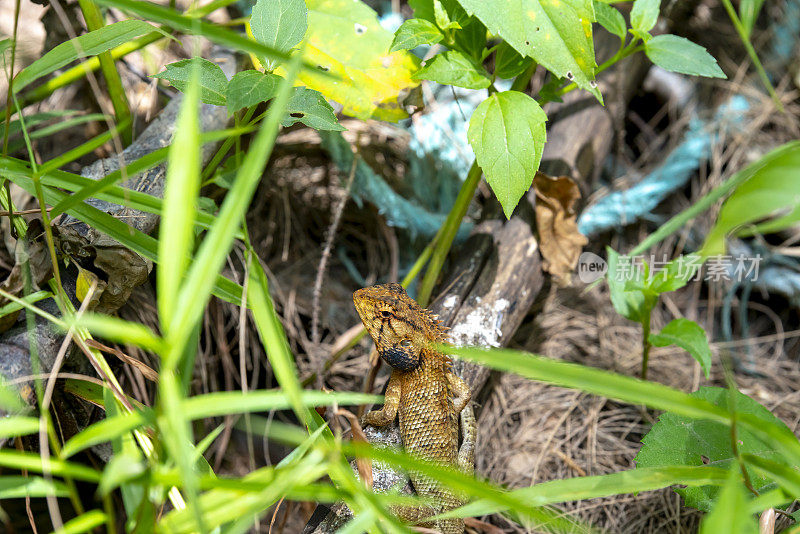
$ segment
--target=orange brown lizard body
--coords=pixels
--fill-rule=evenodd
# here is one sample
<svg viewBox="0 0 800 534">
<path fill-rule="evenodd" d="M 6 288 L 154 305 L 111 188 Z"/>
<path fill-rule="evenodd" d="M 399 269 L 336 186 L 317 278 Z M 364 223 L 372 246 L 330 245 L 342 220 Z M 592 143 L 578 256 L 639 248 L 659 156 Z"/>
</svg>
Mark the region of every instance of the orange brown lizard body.
<svg viewBox="0 0 800 534">
<path fill-rule="evenodd" d="M 434 345 L 448 341 L 445 330 L 431 314 L 416 303 L 399 284 L 392 283 L 363 288 L 354 293 L 355 306 L 382 359 L 393 368 L 386 390 L 384 408 L 366 413 L 363 423 L 375 426 L 389 425 L 398 415 L 402 442 L 406 451 L 419 457 L 457 468 L 470 474 L 474 472 L 474 445 L 476 429 L 473 411 L 467 405 L 470 399 L 469 388 L 462 379 L 453 373 L 450 357 L 434 349 Z M 416 521 L 460 506 L 465 501 L 439 483 L 421 473 L 411 471 L 409 475 L 417 494 L 428 498 L 431 503 L 430 507 L 411 508 L 404 507 L 393 510 L 397 515 L 407 521 Z M 435 527 L 444 534 L 461 534 L 464 530 L 464 522 L 460 519 L 446 519 L 423 525 Z M 459 448 L 459 420 L 463 442 Z"/>
</svg>

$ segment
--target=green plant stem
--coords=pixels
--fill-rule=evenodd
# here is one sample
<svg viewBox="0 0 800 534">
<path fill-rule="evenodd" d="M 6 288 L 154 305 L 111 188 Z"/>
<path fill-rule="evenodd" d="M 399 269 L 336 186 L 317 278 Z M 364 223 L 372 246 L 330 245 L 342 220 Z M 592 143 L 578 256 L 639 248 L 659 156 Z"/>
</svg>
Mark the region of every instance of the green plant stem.
<svg viewBox="0 0 800 534">
<path fill-rule="evenodd" d="M 738 393 L 728 359 L 728 364 L 724 364 L 725 377 L 728 384 L 728 409 L 730 413 L 730 442 L 733 455 L 740 467 L 746 488 L 758 498 L 759 493 L 754 487 L 738 447 L 737 415 L 736 406 L 736 393 Z"/>
<path fill-rule="evenodd" d="M 467 211 L 481 178 L 482 172 L 476 161 L 474 161 L 458 194 L 453 207 L 449 213 L 441 229 L 441 234 L 434 247 L 429 264 L 420 286 L 417 300 L 422 307 L 427 307 L 433 289 L 461 222 Z"/>
<path fill-rule="evenodd" d="M 15 5 L 13 30 L 12 32 L 11 53 L 9 71 L 7 74 L 8 84 L 6 99 L 6 108 L 10 107 L 12 100 L 14 76 L 14 70 L 16 55 L 16 46 L 18 35 L 18 26 L 20 7 L 20 0 L 16 0 Z M 27 227 L 26 223 L 21 219 L 13 215 L 16 210 L 11 196 L 9 184 L 7 179 L 2 177 L 3 194 L 0 198 L 2 202 L 2 206 L 9 214 L 12 229 L 16 230 L 16 237 L 20 238 L 25 235 Z M 4 117 L 4 129 L 2 149 L 2 154 L 4 158 L 8 153 L 8 142 L 10 130 L 10 113 Z"/>
<path fill-rule="evenodd" d="M 24 93 L 18 97 L 20 106 L 24 107 L 42 100 L 58 89 L 69 85 L 75 81 L 83 78 L 90 72 L 94 72 L 100 68 L 100 61 L 98 56 L 94 56 L 44 83 L 40 86 Z M 159 40 L 166 38 L 163 33 L 155 31 L 118 46 L 109 51 L 110 57 L 115 60 L 125 56 Z M 8 110 L 12 108 L 8 104 L 5 109 L 0 111 L 0 119 L 11 119 Z"/>
<path fill-rule="evenodd" d="M 642 380 L 647 380 L 647 376 L 649 357 L 651 346 L 649 339 L 651 328 L 651 317 L 652 307 L 647 306 L 644 319 L 642 322 L 643 330 L 642 353 L 642 363 L 641 376 Z"/>
<path fill-rule="evenodd" d="M 474 195 L 481 178 L 482 172 L 476 161 L 474 161 L 458 194 L 455 202 L 445 221 L 437 234 L 429 266 L 421 283 L 417 298 L 418 303 L 423 307 L 427 306 L 434 287 L 462 220 Z M 534 63 L 520 75 L 516 77 L 512 85 L 512 90 L 522 91 L 526 88 L 536 69 L 536 64 Z M 489 94 L 493 92 L 494 87 L 490 85 Z"/>
<path fill-rule="evenodd" d="M 106 81 L 110 98 L 114 109 L 117 124 L 126 126 L 120 128 L 119 135 L 124 147 L 132 143 L 132 128 L 131 113 L 127 97 L 120 76 L 110 52 L 106 51 L 98 55 L 101 70 Z M 105 22 L 97 5 L 91 0 L 79 0 L 79 4 L 89 31 L 95 31 L 105 26 Z"/>
<path fill-rule="evenodd" d="M 726 10 L 750 58 L 753 63 L 762 82 L 776 106 L 781 112 L 785 112 L 785 110 L 753 46 L 746 30 L 742 24 L 730 0 L 722 0 L 722 3 Z"/>
<path fill-rule="evenodd" d="M 203 170 L 201 174 L 202 186 L 208 185 L 208 181 L 222 161 L 224 157 L 228 152 L 234 143 L 234 141 L 239 139 L 240 135 L 226 138 L 220 147 Z M 247 124 L 249 127 L 255 125 L 256 121 L 251 121 L 256 109 L 256 106 L 251 106 L 246 112 L 241 122 L 243 124 Z"/>
</svg>

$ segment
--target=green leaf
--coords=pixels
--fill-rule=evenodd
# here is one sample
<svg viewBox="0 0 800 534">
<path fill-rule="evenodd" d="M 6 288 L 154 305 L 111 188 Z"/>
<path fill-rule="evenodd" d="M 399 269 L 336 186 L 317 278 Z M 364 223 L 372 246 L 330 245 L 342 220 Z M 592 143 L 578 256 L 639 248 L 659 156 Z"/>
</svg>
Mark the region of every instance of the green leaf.
<svg viewBox="0 0 800 534">
<path fill-rule="evenodd" d="M 536 101 L 526 94 L 515 91 L 495 93 L 480 104 L 471 117 L 468 130 L 468 138 L 485 177 L 501 204 L 505 214 L 509 218 L 520 199 L 530 187 L 540 163 L 546 138 L 545 124 L 547 117 Z"/>
<path fill-rule="evenodd" d="M 739 18 L 745 30 L 745 34 L 748 38 L 751 35 L 753 27 L 763 6 L 764 0 L 740 0 L 739 5 Z"/>
<path fill-rule="evenodd" d="M 169 331 L 182 281 L 186 273 L 194 244 L 194 223 L 196 216 L 196 203 L 200 187 L 200 170 L 201 164 L 199 134 L 200 130 L 198 114 L 201 78 L 201 67 L 210 66 L 217 70 L 224 80 L 225 76 L 220 67 L 205 60 L 198 61 L 188 61 L 186 65 L 187 85 L 182 89 L 185 93 L 176 122 L 175 132 L 170 146 L 164 185 L 164 205 L 159 232 L 159 256 L 162 260 L 157 271 L 157 300 L 161 330 L 166 335 Z M 165 73 L 171 69 L 169 64 Z"/>
<path fill-rule="evenodd" d="M 429 45 L 435 44 L 442 40 L 444 36 L 435 25 L 428 21 L 423 19 L 410 19 L 403 22 L 396 32 L 389 51 L 390 53 L 399 50 L 410 50 L 424 44 Z"/>
<path fill-rule="evenodd" d="M 342 113 L 365 120 L 370 118 L 395 122 L 408 116 L 398 101 L 398 95 L 417 86 L 418 82 L 411 79 L 411 74 L 417 70 L 419 61 L 414 55 L 402 50 L 389 53 L 394 36 L 380 25 L 377 15 L 365 2 L 350 0 L 307 0 L 309 12 L 309 24 L 303 52 L 305 61 L 316 66 L 316 70 L 305 70 L 297 77 L 302 85 L 320 92 L 328 99 L 343 104 Z"/>
<path fill-rule="evenodd" d="M 522 56 L 512 47 L 507 42 L 503 41 L 498 46 L 495 58 L 495 68 L 494 73 L 498 78 L 507 79 L 512 79 L 523 73 L 533 62 L 532 58 Z"/>
<path fill-rule="evenodd" d="M 758 526 L 754 517 L 748 510 L 748 492 L 743 483 L 741 471 L 736 463 L 729 468 L 730 473 L 726 482 L 720 491 L 719 496 L 709 514 L 704 517 L 699 530 L 699 534 L 715 534 L 719 533 L 734 534 L 750 534 L 758 532 Z"/>
<path fill-rule="evenodd" d="M 627 32 L 625 20 L 621 13 L 615 8 L 610 5 L 598 0 L 594 0 L 593 3 L 598 23 L 610 33 L 619 37 L 624 41 Z"/>
<path fill-rule="evenodd" d="M 0 440 L 4 440 L 8 438 L 37 433 L 40 427 L 40 423 L 38 418 L 23 416 L 6 416 L 0 419 Z"/>
<path fill-rule="evenodd" d="M 270 73 L 262 73 L 256 70 L 245 70 L 234 75 L 228 84 L 226 90 L 226 99 L 229 115 L 243 108 L 250 107 L 262 102 L 269 100 L 274 97 L 281 79 L 280 76 Z"/>
<path fill-rule="evenodd" d="M 162 72 L 152 75 L 152 77 L 166 80 L 180 91 L 186 92 L 194 67 L 198 66 L 200 73 L 201 99 L 204 103 L 221 106 L 226 105 L 226 89 L 228 81 L 222 69 L 214 63 L 203 58 L 198 57 L 168 64 Z"/>
<path fill-rule="evenodd" d="M 630 14 L 631 24 L 631 28 L 641 37 L 645 40 L 648 33 L 656 24 L 659 13 L 661 0 L 635 0 Z"/>
<path fill-rule="evenodd" d="M 578 86 L 590 92 L 602 103 L 602 96 L 593 80 L 596 66 L 592 37 L 591 25 L 594 20 L 594 13 L 591 0 L 554 1 L 550 0 L 521 0 L 512 4 L 499 0 L 459 0 L 466 11 L 480 19 L 492 34 L 500 36 L 522 55 L 530 57 L 559 77 L 575 81 Z"/>
<path fill-rule="evenodd" d="M 638 467 L 685 466 L 698 466 L 706 464 L 726 468 L 736 462 L 731 446 L 731 434 L 727 425 L 717 421 L 691 419 L 683 415 L 664 413 L 642 440 L 643 446 L 635 458 Z M 749 427 L 739 423 L 737 427 L 737 440 L 740 453 L 749 453 L 759 457 L 778 461 L 782 460 L 782 453 L 755 435 Z M 739 414 L 751 414 L 763 427 L 775 427 L 783 431 L 788 430 L 785 424 L 751 398 L 737 391 L 735 411 Z M 710 510 L 719 493 L 719 488 L 711 486 L 675 490 L 684 497 L 686 505 L 705 511 Z M 708 402 L 724 410 L 730 410 L 728 389 L 704 386 L 690 396 Z M 748 469 L 754 488 L 759 491 L 773 481 Z"/>
<path fill-rule="evenodd" d="M 433 0 L 433 7 L 435 22 L 436 24 L 443 32 L 452 29 L 460 29 L 461 27 L 459 23 L 450 19 L 449 15 L 442 4 L 441 0 Z"/>
<path fill-rule="evenodd" d="M 488 74 L 482 67 L 476 66 L 470 58 L 459 51 L 452 50 L 436 55 L 430 60 L 418 71 L 413 75 L 413 79 L 421 79 L 433 81 L 445 85 L 452 85 L 469 89 L 483 89 L 492 84 Z"/>
<path fill-rule="evenodd" d="M 250 25 L 253 36 L 257 41 L 283 52 L 288 52 L 302 40 L 308 26 L 308 10 L 304 0 L 257 0 L 251 11 Z M 263 57 L 266 61 L 268 71 L 272 71 L 278 63 Z"/>
<path fill-rule="evenodd" d="M 677 318 L 670 322 L 658 334 L 650 334 L 649 341 L 652 345 L 659 347 L 674 345 L 686 350 L 701 366 L 706 378 L 709 379 L 712 357 L 710 348 L 706 334 L 702 327 L 695 322 L 684 318 Z"/>
<path fill-rule="evenodd" d="M 276 313 L 268 287 L 267 277 L 255 253 L 249 252 L 249 270 L 248 297 L 258 332 L 276 379 L 288 398 L 293 409 L 300 420 L 308 426 L 308 412 L 302 401 L 302 388 L 299 382 L 295 359 L 290 350 L 284 329 Z"/>
<path fill-rule="evenodd" d="M 18 73 L 14 80 L 14 92 L 18 92 L 34 81 L 66 65 L 75 60 L 99 54 L 154 30 L 154 26 L 139 20 L 126 20 L 105 26 L 97 30 L 82 35 L 58 45 Z"/>
<path fill-rule="evenodd" d="M 80 464 L 68 462 L 57 458 L 51 457 L 47 466 L 49 475 L 70 477 L 79 480 L 97 483 L 100 479 L 100 473 L 93 469 Z M 21 470 L 26 470 L 41 473 L 44 471 L 43 460 L 39 454 L 25 451 L 4 450 L 0 450 L 0 466 Z"/>
<path fill-rule="evenodd" d="M 641 289 L 646 283 L 644 273 L 630 257 L 621 256 L 610 247 L 606 247 L 608 266 L 607 279 L 612 303 L 615 309 L 620 315 L 636 322 L 641 323 L 649 317 L 651 311 L 657 302 L 657 296 L 648 291 L 646 292 Z"/>
<path fill-rule="evenodd" d="M 480 63 L 482 63 L 483 58 L 487 41 L 487 29 L 477 17 L 472 16 L 462 23 L 462 29 L 455 32 L 453 48 L 462 51 Z"/>
<path fill-rule="evenodd" d="M 740 228 L 739 234 L 744 235 L 757 231 L 764 233 L 778 231 L 795 225 L 800 219 L 800 184 L 796 178 L 800 172 L 800 141 L 793 141 L 773 150 L 730 178 L 743 181 L 724 203 L 714 226 L 709 232 L 701 251 L 704 256 L 720 255 L 725 253 L 725 237 Z M 758 222 L 754 228 L 748 226 Z"/>
<path fill-rule="evenodd" d="M 0 499 L 7 499 L 31 497 L 31 498 L 52 496 L 61 497 L 66 497 L 70 495 L 69 491 L 64 483 L 52 480 L 45 479 L 41 477 L 28 475 L 30 476 L 0 476 Z"/>
<path fill-rule="evenodd" d="M 331 106 L 325 99 L 322 94 L 317 91 L 303 87 L 296 87 L 287 105 L 285 118 L 281 121 L 283 126 L 287 127 L 299 122 L 317 130 L 345 131 L 346 129 L 340 125 Z"/>
<path fill-rule="evenodd" d="M 655 64 L 666 70 L 691 75 L 725 79 L 726 76 L 712 56 L 701 46 L 681 37 L 673 35 L 659 35 L 649 40 L 645 45 L 645 52 L 649 59 Z"/>
</svg>

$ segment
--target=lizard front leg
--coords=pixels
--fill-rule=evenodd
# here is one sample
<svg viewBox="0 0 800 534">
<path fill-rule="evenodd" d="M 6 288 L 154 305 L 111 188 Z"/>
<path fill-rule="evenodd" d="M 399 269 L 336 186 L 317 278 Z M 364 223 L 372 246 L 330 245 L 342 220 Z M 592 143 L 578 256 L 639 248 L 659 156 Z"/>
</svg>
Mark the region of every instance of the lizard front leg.
<svg viewBox="0 0 800 534">
<path fill-rule="evenodd" d="M 362 423 L 374 426 L 385 426 L 393 422 L 397 414 L 401 393 L 401 383 L 396 371 L 393 371 L 390 376 L 385 394 L 385 401 L 382 409 L 368 412 L 363 418 Z"/>
<path fill-rule="evenodd" d="M 468 385 L 458 376 L 454 373 L 448 372 L 446 376 L 448 383 L 448 388 L 452 396 L 453 407 L 456 414 L 458 414 L 462 411 L 469 401 L 471 397 L 471 393 Z"/>
<path fill-rule="evenodd" d="M 467 406 L 471 397 L 471 393 L 468 385 L 458 376 L 452 372 L 447 374 L 448 385 L 453 397 L 453 405 L 455 413 L 459 415 L 461 426 L 462 443 L 458 453 L 457 462 L 460 469 L 464 472 L 470 474 L 474 473 L 474 455 L 477 426 L 473 411 L 471 407 Z"/>
</svg>

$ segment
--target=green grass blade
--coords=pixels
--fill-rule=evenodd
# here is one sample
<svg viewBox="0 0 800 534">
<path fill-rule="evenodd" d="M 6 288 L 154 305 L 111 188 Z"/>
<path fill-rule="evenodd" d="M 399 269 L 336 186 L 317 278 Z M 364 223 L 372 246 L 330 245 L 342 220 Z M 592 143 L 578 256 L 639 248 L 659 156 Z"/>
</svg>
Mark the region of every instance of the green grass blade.
<svg viewBox="0 0 800 534">
<path fill-rule="evenodd" d="M 80 110 L 57 110 L 30 114 L 24 117 L 25 124 L 30 130 L 42 123 L 57 119 L 60 121 L 55 124 L 72 121 L 74 119 L 66 119 L 76 114 L 80 117 L 85 117 Z M 9 122 L 9 137 L 19 133 L 21 130 L 21 124 L 18 118 Z M 5 137 L 5 124 L 0 121 L 0 138 Z M 104 114 L 90 114 L 93 118 L 90 120 L 99 120 L 94 117 L 104 118 Z"/>
<path fill-rule="evenodd" d="M 20 436 L 36 433 L 39 431 L 39 418 L 24 416 L 6 416 L 0 420 L 0 440 Z"/>
<path fill-rule="evenodd" d="M 98 527 L 107 521 L 106 513 L 96 509 L 84 513 L 70 520 L 63 525 L 63 529 L 59 530 L 57 534 L 78 534 L 90 531 Z"/>
<path fill-rule="evenodd" d="M 209 527 L 216 527 L 243 517 L 250 517 L 266 510 L 292 487 L 310 484 L 325 473 L 324 458 L 319 454 L 312 454 L 302 461 L 285 468 L 260 470 L 244 478 L 244 482 L 260 482 L 261 491 L 246 491 L 231 489 L 210 490 L 200 498 L 200 507 Z M 192 532 L 193 526 L 190 515 L 186 509 L 168 513 L 161 522 L 160 527 L 164 532 L 177 533 Z"/>
<path fill-rule="evenodd" d="M 26 295 L 21 298 L 22 301 L 31 304 L 53 296 L 52 292 L 46 291 L 37 291 L 37 292 Z M 23 305 L 16 302 L 10 302 L 0 308 L 0 318 L 23 308 Z"/>
<path fill-rule="evenodd" d="M 126 433 L 143 426 L 148 421 L 142 412 L 129 412 L 104 419 L 89 426 L 68 440 L 64 445 L 61 451 L 61 458 L 66 459 L 83 450 L 100 443 L 108 442 L 120 437 Z"/>
<path fill-rule="evenodd" d="M 57 169 L 95 150 L 109 141 L 130 125 L 129 122 L 117 123 L 114 128 L 95 137 L 77 147 L 62 154 L 45 163 L 39 168 L 39 172 L 44 173 Z"/>
<path fill-rule="evenodd" d="M 178 467 L 186 494 L 188 507 L 186 511 L 192 516 L 192 531 L 207 532 L 208 519 L 203 514 L 199 500 L 199 476 L 195 470 L 192 460 L 195 456 L 191 429 L 189 423 L 190 419 L 182 408 L 182 389 L 174 367 L 169 367 L 161 372 L 158 387 L 159 396 L 158 401 L 162 414 L 158 419 L 158 425 L 162 435 L 162 441 L 171 459 Z"/>
<path fill-rule="evenodd" d="M 2 476 L 0 479 L 0 500 L 7 499 L 32 497 L 30 498 L 52 496 L 61 497 L 65 497 L 69 496 L 69 492 L 65 484 L 58 481 L 48 480 L 44 478 L 36 476 Z"/>
<path fill-rule="evenodd" d="M 99 54 L 154 30 L 153 26 L 143 21 L 135 20 L 127 20 L 112 24 L 77 37 L 58 45 L 18 73 L 14 80 L 14 92 L 18 92 L 34 81 L 78 59 Z"/>
<path fill-rule="evenodd" d="M 99 337 L 119 343 L 134 345 L 151 352 L 157 353 L 163 349 L 162 339 L 146 326 L 140 323 L 123 320 L 117 317 L 93 313 L 86 313 L 72 321 L 70 325 L 87 329 Z"/>
<path fill-rule="evenodd" d="M 229 252 L 236 231 L 239 227 L 271 153 L 299 67 L 301 54 L 297 54 L 290 64 L 287 74 L 270 106 L 268 114 L 254 140 L 236 176 L 234 184 L 226 196 L 218 215 L 216 224 L 211 228 L 203 241 L 193 262 L 178 297 L 176 311 L 167 340 L 177 350 L 182 346 L 201 317 L 216 274 L 220 271 Z M 172 358 L 177 360 L 180 356 L 177 352 Z"/>
<path fill-rule="evenodd" d="M 235 50 L 252 53 L 258 57 L 264 56 L 277 61 L 284 62 L 290 59 L 288 54 L 272 48 L 217 24 L 194 18 L 185 16 L 171 9 L 148 2 L 132 0 L 95 0 L 98 4 L 116 8 L 165 25 L 184 33 L 201 35 L 213 42 Z"/>
<path fill-rule="evenodd" d="M 261 340 L 275 376 L 280 386 L 287 396 L 295 413 L 304 424 L 308 426 L 308 412 L 302 403 L 302 388 L 300 384 L 294 358 L 291 353 L 284 329 L 277 315 L 269 292 L 267 277 L 259 261 L 254 252 L 249 251 L 249 265 L 248 300 Z"/>
<path fill-rule="evenodd" d="M 157 301 L 162 333 L 168 334 L 171 322 L 175 315 L 177 298 L 183 277 L 189 263 L 194 240 L 194 223 L 200 183 L 200 130 L 198 114 L 200 98 L 200 65 L 196 63 L 189 83 L 186 89 L 177 120 L 173 141 L 170 147 L 165 182 L 164 203 L 159 236 L 159 256 L 161 260 L 157 273 Z"/>
<path fill-rule="evenodd" d="M 48 469 L 50 474 L 57 476 L 62 476 L 84 481 L 96 483 L 100 482 L 100 472 L 80 464 L 70 462 L 50 457 Z M 36 453 L 24 451 L 0 450 L 0 466 L 20 470 L 26 470 L 41 473 L 43 472 L 42 458 Z"/>
<path fill-rule="evenodd" d="M 223 391 L 201 395 L 185 399 L 182 403 L 181 409 L 187 419 L 196 419 L 259 411 L 279 410 L 291 408 L 289 400 L 284 392 L 280 390 L 256 390 L 244 393 L 236 391 Z M 336 403 L 340 405 L 354 405 L 381 402 L 383 397 L 369 394 L 348 392 L 328 393 L 320 391 L 303 391 L 300 401 L 304 407 L 324 406 Z"/>
<path fill-rule="evenodd" d="M 475 361 L 495 369 L 515 373 L 528 378 L 584 391 L 634 404 L 640 404 L 697 419 L 705 419 L 730 425 L 732 417 L 729 412 L 706 401 L 692 397 L 684 392 L 653 382 L 644 381 L 598 369 L 511 350 L 445 347 L 446 351 L 468 360 Z M 736 413 L 738 422 L 800 464 L 800 441 L 790 432 L 774 426 L 764 425 L 762 420 L 748 414 Z"/>
<path fill-rule="evenodd" d="M 729 414 L 724 410 L 700 399 L 696 399 L 681 391 L 656 383 L 642 380 L 598 369 L 512 350 L 446 347 L 447 352 L 468 360 L 478 362 L 495 369 L 515 373 L 530 379 L 537 380 L 560 386 L 583 390 L 591 393 L 635 404 L 641 404 L 694 418 L 708 419 L 729 424 Z"/>
<path fill-rule="evenodd" d="M 71 209 L 68 213 L 113 238 L 125 246 L 144 257 L 158 263 L 157 242 L 154 238 L 135 229 L 108 214 L 88 205 L 82 203 Z M 211 280 L 213 288 L 213 294 L 229 302 L 236 304 L 241 303 L 242 288 L 234 282 L 220 275 L 210 275 L 216 277 Z M 5 175 L 12 181 L 30 193 L 36 195 L 36 189 L 32 180 L 26 175 L 10 172 Z M 65 193 L 52 188 L 42 186 L 46 204 L 54 205 L 68 197 Z M 19 170 L 16 166 L 8 165 L 8 158 L 0 159 L 0 172 L 9 169 Z"/>
<path fill-rule="evenodd" d="M 577 477 L 540 483 L 529 487 L 510 491 L 513 496 L 531 506 L 543 506 L 552 504 L 654 490 L 679 484 L 689 486 L 723 485 L 728 475 L 726 470 L 708 466 L 695 467 L 679 466 L 666 467 L 637 469 L 597 476 Z M 480 499 L 440 515 L 439 517 L 462 517 L 479 516 L 501 512 L 508 509 L 499 507 L 488 499 Z"/>
</svg>

